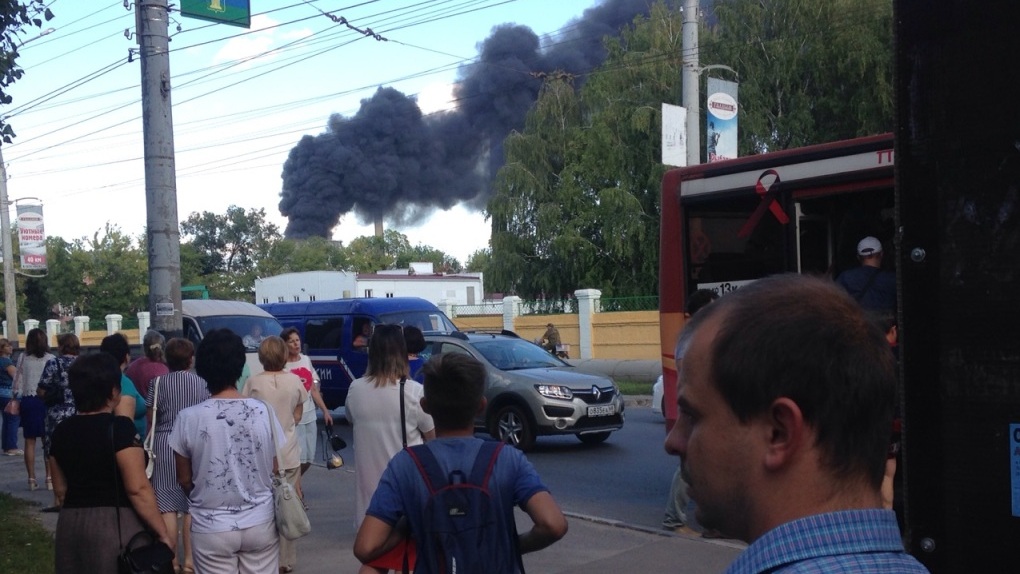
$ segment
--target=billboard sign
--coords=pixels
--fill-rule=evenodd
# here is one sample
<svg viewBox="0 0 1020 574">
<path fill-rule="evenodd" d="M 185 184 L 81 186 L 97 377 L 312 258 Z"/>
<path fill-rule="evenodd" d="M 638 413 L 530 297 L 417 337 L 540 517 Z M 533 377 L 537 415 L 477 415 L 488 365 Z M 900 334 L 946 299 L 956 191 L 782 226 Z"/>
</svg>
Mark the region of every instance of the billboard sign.
<svg viewBox="0 0 1020 574">
<path fill-rule="evenodd" d="M 687 164 L 686 109 L 680 106 L 662 103 L 662 134 L 661 155 L 663 164 L 678 167 L 685 167 Z"/>
<path fill-rule="evenodd" d="M 709 163 L 738 157 L 737 144 L 738 87 L 737 83 L 709 77 L 707 81 L 707 91 L 708 95 L 706 109 L 706 141 L 707 159 Z"/>
<path fill-rule="evenodd" d="M 18 204 L 17 209 L 17 227 L 20 252 L 21 266 L 22 270 L 45 270 L 47 266 L 46 239 L 44 228 L 42 205 L 28 205 Z"/>
</svg>

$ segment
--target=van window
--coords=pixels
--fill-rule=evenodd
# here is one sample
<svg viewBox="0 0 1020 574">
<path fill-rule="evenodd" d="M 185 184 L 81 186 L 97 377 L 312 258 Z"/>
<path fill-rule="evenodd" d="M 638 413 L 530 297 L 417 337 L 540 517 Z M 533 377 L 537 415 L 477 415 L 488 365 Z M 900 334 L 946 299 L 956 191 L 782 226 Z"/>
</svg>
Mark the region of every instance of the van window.
<svg viewBox="0 0 1020 574">
<path fill-rule="evenodd" d="M 305 329 L 305 342 L 310 349 L 338 349 L 341 344 L 342 336 L 343 318 L 328 318 L 326 319 L 311 319 L 306 322 Z"/>
<path fill-rule="evenodd" d="M 458 329 L 443 314 L 432 311 L 426 311 L 404 311 L 380 315 L 381 322 L 385 323 L 398 324 L 404 326 L 408 325 L 417 327 L 424 332 L 436 332 L 447 333 L 456 331 Z"/>
<path fill-rule="evenodd" d="M 208 333 L 214 329 L 227 328 L 242 338 L 255 334 L 259 335 L 258 342 L 270 335 L 278 335 L 282 330 L 280 323 L 272 317 L 237 315 L 225 315 L 223 316 L 206 316 L 196 318 L 201 333 Z M 257 350 L 257 343 L 246 344 L 247 351 Z M 186 331 L 186 335 L 190 339 L 192 335 Z"/>
</svg>

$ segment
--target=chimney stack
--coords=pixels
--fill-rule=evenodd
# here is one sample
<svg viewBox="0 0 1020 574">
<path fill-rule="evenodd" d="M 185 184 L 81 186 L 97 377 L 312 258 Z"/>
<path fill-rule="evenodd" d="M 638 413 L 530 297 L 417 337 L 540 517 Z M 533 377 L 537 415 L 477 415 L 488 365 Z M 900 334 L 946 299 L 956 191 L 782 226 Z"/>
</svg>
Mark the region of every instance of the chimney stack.
<svg viewBox="0 0 1020 574">
<path fill-rule="evenodd" d="M 383 237 L 384 235 L 383 220 L 381 216 L 380 216 L 375 219 L 374 223 L 375 227 L 375 237 Z"/>
</svg>

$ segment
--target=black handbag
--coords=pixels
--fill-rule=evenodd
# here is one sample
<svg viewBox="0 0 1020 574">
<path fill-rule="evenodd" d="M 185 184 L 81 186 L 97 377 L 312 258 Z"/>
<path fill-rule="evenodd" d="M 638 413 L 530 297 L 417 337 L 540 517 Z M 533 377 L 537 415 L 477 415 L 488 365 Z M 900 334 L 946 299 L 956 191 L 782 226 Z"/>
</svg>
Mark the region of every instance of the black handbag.
<svg viewBox="0 0 1020 574">
<path fill-rule="evenodd" d="M 117 561 L 118 567 L 118 574 L 173 574 L 174 570 L 172 564 L 174 555 L 172 550 L 165 544 L 157 539 L 152 533 L 143 530 L 134 535 L 119 553 Z"/>
<path fill-rule="evenodd" d="M 118 574 L 174 574 L 173 562 L 174 556 L 174 551 L 148 530 L 142 530 L 131 537 L 126 545 L 121 546 L 117 559 Z M 113 431 L 113 419 L 111 419 L 110 430 L 110 441 L 114 456 L 114 468 L 115 510 L 117 518 L 118 541 L 122 540 L 119 501 L 119 482 L 120 473 L 116 463 L 116 449 Z"/>
<path fill-rule="evenodd" d="M 346 442 L 340 437 L 334 434 L 332 425 L 326 425 L 322 432 L 324 438 L 322 452 L 323 460 L 327 468 L 331 470 L 342 467 L 344 463 L 342 456 L 337 451 L 347 447 Z M 333 453 L 329 454 L 328 449 L 332 449 Z"/>
</svg>

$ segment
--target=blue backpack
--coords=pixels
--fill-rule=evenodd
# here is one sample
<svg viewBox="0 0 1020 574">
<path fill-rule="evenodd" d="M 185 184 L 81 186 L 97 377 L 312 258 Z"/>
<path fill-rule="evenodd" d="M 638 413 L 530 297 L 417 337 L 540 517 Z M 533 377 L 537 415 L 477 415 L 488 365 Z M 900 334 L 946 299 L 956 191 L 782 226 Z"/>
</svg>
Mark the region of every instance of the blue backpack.
<svg viewBox="0 0 1020 574">
<path fill-rule="evenodd" d="M 505 518 L 498 515 L 489 491 L 489 483 L 493 469 L 504 443 L 495 441 L 484 441 L 477 454 L 470 474 L 466 476 L 462 470 L 455 470 L 444 476 L 437 460 L 426 444 L 407 448 L 423 478 L 430 494 L 424 509 L 423 524 L 424 535 L 415 540 L 420 548 L 427 545 L 430 550 L 424 554 L 419 549 L 415 572 L 430 572 L 434 574 L 492 574 L 524 572 L 516 531 L 511 518 L 513 556 L 507 556 L 505 540 L 500 540 L 502 530 L 499 523 Z"/>
</svg>

